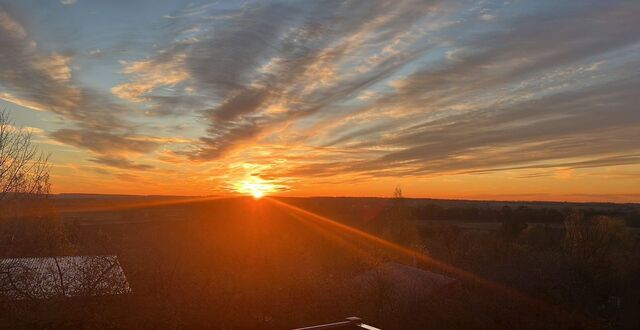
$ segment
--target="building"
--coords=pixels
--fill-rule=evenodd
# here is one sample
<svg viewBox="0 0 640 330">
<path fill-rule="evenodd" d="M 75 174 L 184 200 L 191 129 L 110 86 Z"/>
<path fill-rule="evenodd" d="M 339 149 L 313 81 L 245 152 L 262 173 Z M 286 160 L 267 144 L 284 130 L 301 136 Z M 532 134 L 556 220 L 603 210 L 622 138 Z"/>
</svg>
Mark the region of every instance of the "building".
<svg viewBox="0 0 640 330">
<path fill-rule="evenodd" d="M 14 258 L 0 259 L 0 295 L 6 298 L 18 300 L 29 299 L 46 299 L 60 297 L 68 297 L 118 295 L 130 293 L 131 289 L 116 255 L 105 255 L 103 256 L 73 256 L 26 258 Z"/>
</svg>

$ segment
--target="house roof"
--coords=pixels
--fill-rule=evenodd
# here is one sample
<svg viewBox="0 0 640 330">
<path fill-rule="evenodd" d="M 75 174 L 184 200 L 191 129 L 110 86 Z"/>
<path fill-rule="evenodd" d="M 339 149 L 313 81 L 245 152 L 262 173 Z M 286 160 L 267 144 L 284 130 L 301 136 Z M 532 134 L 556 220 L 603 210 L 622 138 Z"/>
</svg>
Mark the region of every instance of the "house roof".
<svg viewBox="0 0 640 330">
<path fill-rule="evenodd" d="M 439 289 L 447 287 L 456 282 L 457 279 L 430 271 L 393 262 L 389 262 L 378 268 L 370 270 L 359 275 L 354 278 L 355 285 L 365 290 L 372 289 L 381 285 L 385 286 L 391 293 L 399 299 L 405 299 L 409 297 L 424 297 L 428 296 Z"/>
<path fill-rule="evenodd" d="M 113 255 L 106 255 L 102 256 L 71 256 L 28 258 L 14 258 L 0 259 L 0 295 L 14 299 L 43 299 L 62 296 L 67 297 L 108 295 L 123 294 L 131 292 L 129 284 L 117 257 Z"/>
</svg>

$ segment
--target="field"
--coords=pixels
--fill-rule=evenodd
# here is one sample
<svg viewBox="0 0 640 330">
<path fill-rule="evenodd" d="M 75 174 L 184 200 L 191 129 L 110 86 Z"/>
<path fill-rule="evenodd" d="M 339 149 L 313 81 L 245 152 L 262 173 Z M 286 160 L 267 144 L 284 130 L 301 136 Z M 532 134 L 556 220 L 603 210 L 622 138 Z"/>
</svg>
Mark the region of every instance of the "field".
<svg viewBox="0 0 640 330">
<path fill-rule="evenodd" d="M 279 329 L 330 322 L 354 315 L 383 328 L 482 328 L 490 319 L 494 328 L 587 327 L 624 327 L 637 324 L 638 264 L 631 261 L 638 256 L 638 237 L 624 221 L 634 221 L 635 205 L 610 205 L 599 209 L 589 205 L 565 205 L 551 210 L 548 205 L 534 209 L 518 204 L 507 207 L 489 202 L 422 201 L 407 199 L 294 198 L 273 199 L 193 197 L 59 196 L 51 200 L 63 229 L 65 250 L 58 254 L 117 256 L 132 289 L 128 294 L 101 298 L 81 297 L 59 302 L 35 301 L 26 305 L 5 301 L 5 324 L 22 324 L 18 315 L 27 315 L 31 326 L 60 322 L 61 314 L 66 322 L 101 327 L 114 322 L 120 327 L 191 327 Z M 568 219 L 562 222 L 527 223 L 524 216 L 536 219 L 552 210 Z M 571 219 L 588 213 L 597 227 L 576 227 Z M 22 254 L 45 255 L 46 246 L 25 244 Z M 575 231 L 600 235 L 597 241 L 571 241 Z M 26 234 L 31 241 L 51 241 L 51 231 L 38 234 L 32 231 Z M 451 219 L 431 220 L 422 218 L 427 210 L 438 210 L 440 216 L 448 214 Z M 480 218 L 503 215 L 493 221 L 473 221 L 465 217 L 472 212 Z M 621 221 L 602 214 L 615 214 L 625 219 Z M 44 305 L 48 313 L 38 312 Z"/>
</svg>

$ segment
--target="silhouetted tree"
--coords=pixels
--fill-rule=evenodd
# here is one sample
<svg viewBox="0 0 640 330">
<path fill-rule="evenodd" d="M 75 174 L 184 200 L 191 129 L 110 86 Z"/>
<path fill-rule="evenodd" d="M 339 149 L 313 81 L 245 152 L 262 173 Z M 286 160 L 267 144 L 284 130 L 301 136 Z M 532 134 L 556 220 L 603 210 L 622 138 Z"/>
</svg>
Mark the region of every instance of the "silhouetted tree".
<svg viewBox="0 0 640 330">
<path fill-rule="evenodd" d="M 16 127 L 10 119 L 6 112 L 0 110 L 0 201 L 11 197 L 15 197 L 21 194 L 27 194 L 35 196 L 42 196 L 48 194 L 50 186 L 49 175 L 48 155 L 39 151 L 37 147 L 33 144 L 31 132 L 20 127 Z"/>
<path fill-rule="evenodd" d="M 511 208 L 506 207 L 503 210 L 503 215 L 504 217 L 502 221 L 501 231 L 504 236 L 508 238 L 514 238 L 518 236 L 527 226 L 527 209 L 524 207 L 519 207 L 515 212 L 511 212 Z"/>
<path fill-rule="evenodd" d="M 61 222 L 53 216 L 52 209 L 48 201 L 48 196 L 50 187 L 48 155 L 40 151 L 33 141 L 31 131 L 15 126 L 6 112 L 0 110 L 0 210 L 0 255 L 9 256 L 55 255 L 68 247 L 63 226 Z"/>
<path fill-rule="evenodd" d="M 563 244 L 564 251 L 571 259 L 580 265 L 590 266 L 601 265 L 608 262 L 617 249 L 628 250 L 630 243 L 631 235 L 623 220 L 605 216 L 585 217 L 583 213 L 579 212 L 574 212 L 565 220 L 566 234 Z"/>
<path fill-rule="evenodd" d="M 411 246 L 418 244 L 420 242 L 419 233 L 416 224 L 416 220 L 407 204 L 400 187 L 396 187 L 394 191 L 394 197 L 389 208 L 385 213 L 385 217 L 384 222 L 385 226 L 384 230 L 384 234 L 387 238 L 404 245 Z"/>
</svg>

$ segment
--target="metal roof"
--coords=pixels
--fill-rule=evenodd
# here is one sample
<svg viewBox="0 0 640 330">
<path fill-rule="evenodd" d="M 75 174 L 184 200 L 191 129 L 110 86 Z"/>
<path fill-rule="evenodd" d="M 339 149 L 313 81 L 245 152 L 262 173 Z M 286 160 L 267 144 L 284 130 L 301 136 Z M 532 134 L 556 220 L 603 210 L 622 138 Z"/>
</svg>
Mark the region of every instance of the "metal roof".
<svg viewBox="0 0 640 330">
<path fill-rule="evenodd" d="M 442 288 L 448 287 L 452 284 L 457 282 L 457 279 L 444 275 L 432 272 L 431 271 L 393 262 L 388 262 L 379 267 L 360 274 L 353 279 L 353 287 L 356 292 L 365 293 L 370 293 L 372 289 L 376 289 L 380 284 L 382 280 L 391 297 L 398 301 L 412 301 L 409 297 L 416 298 L 422 298 L 427 297 Z"/>
<path fill-rule="evenodd" d="M 0 295 L 14 299 L 43 299 L 62 296 L 67 297 L 111 295 L 124 294 L 132 291 L 117 257 L 113 255 L 105 255 L 103 256 L 71 256 L 28 258 L 16 258 L 0 259 Z"/>
</svg>

